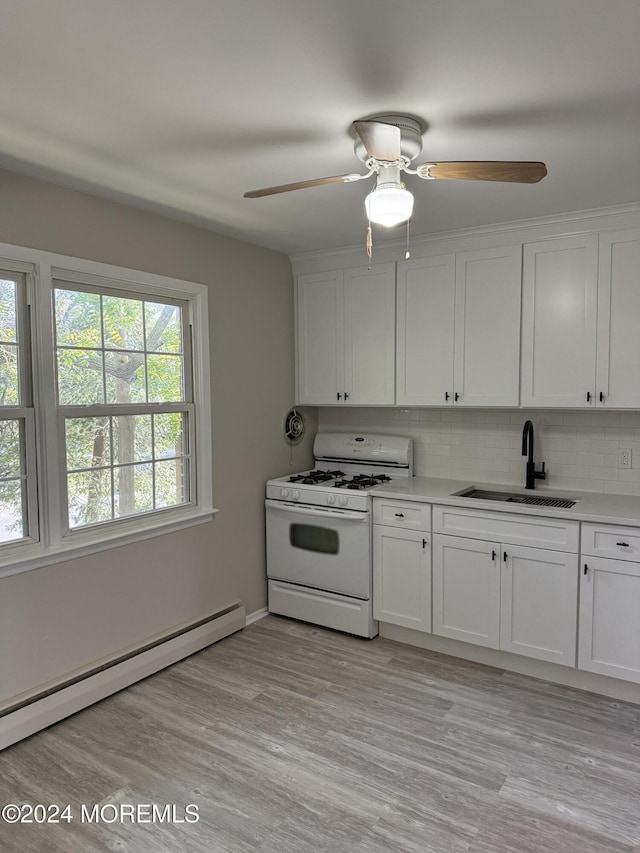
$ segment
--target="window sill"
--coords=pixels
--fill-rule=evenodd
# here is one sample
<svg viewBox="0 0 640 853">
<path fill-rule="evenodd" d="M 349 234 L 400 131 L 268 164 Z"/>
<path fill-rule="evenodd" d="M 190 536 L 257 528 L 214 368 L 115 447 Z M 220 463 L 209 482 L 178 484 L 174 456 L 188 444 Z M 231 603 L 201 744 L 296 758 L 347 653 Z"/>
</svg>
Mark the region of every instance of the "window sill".
<svg viewBox="0 0 640 853">
<path fill-rule="evenodd" d="M 45 548 L 39 544 L 18 546 L 9 554 L 0 557 L 0 579 L 6 577 L 89 555 L 117 547 L 167 534 L 211 521 L 219 510 L 214 508 L 204 510 L 199 510 L 167 522 L 140 524 L 135 529 L 124 532 L 100 530 L 99 534 L 84 532 L 70 535 L 63 543 Z"/>
</svg>

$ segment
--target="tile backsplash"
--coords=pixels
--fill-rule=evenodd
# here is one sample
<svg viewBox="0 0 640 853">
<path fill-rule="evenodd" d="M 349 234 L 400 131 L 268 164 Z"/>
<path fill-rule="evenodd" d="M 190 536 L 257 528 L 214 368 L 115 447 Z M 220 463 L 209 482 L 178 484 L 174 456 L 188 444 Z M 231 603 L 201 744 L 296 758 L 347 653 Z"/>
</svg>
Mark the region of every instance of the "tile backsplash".
<svg viewBox="0 0 640 853">
<path fill-rule="evenodd" d="M 523 424 L 531 418 L 535 431 L 535 468 L 546 462 L 547 479 L 536 483 L 537 488 L 552 488 L 640 495 L 640 413 L 619 413 L 603 411 L 575 412 L 551 410 L 427 409 L 320 407 L 318 422 L 318 431 L 366 431 L 411 436 L 414 440 L 415 475 L 500 483 L 524 486 L 525 460 L 521 454 Z M 632 468 L 619 468 L 619 452 L 622 448 L 631 450 Z"/>
</svg>

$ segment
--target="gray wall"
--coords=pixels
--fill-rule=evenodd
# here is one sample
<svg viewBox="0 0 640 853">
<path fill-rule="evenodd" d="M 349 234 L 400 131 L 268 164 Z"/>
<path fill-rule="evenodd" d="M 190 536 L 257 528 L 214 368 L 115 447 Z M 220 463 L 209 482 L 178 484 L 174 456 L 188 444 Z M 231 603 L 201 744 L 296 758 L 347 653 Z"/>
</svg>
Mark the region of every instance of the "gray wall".
<svg viewBox="0 0 640 853">
<path fill-rule="evenodd" d="M 289 260 L 285 255 L 247 244 L 189 225 L 0 170 L 0 241 L 205 283 L 209 287 L 212 378 L 214 505 L 221 510 L 211 523 L 0 580 L 0 702 L 66 676 L 172 628 L 204 616 L 240 597 L 249 614 L 266 605 L 263 504 L 265 479 L 290 471 L 290 451 L 281 434 L 282 418 L 294 398 L 293 333 L 293 284 Z M 294 449 L 293 468 L 299 470 L 312 463 L 309 439 Z"/>
</svg>

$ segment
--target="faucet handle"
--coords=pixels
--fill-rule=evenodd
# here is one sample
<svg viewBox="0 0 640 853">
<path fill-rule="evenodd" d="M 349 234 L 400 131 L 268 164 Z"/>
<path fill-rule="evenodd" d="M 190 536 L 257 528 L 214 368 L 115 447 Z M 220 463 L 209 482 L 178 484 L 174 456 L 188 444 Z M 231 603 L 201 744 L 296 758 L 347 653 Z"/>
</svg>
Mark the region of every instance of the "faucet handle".
<svg viewBox="0 0 640 853">
<path fill-rule="evenodd" d="M 540 479 L 546 479 L 545 463 L 543 460 L 542 465 L 542 467 L 540 471 L 535 471 L 534 469 L 534 477 Z"/>
</svg>

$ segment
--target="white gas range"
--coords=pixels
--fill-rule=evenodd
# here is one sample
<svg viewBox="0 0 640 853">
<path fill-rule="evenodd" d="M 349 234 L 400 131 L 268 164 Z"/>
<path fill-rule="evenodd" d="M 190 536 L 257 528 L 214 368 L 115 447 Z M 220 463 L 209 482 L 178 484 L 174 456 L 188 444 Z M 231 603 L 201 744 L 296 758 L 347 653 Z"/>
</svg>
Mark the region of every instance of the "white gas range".
<svg viewBox="0 0 640 853">
<path fill-rule="evenodd" d="M 314 441 L 315 468 L 310 471 L 269 480 L 267 484 L 266 514 L 267 518 L 267 568 L 270 611 L 317 624 L 368 637 L 377 636 L 378 626 L 372 614 L 371 489 L 395 479 L 413 476 L 413 440 L 405 437 L 364 434 L 320 433 Z"/>
</svg>

